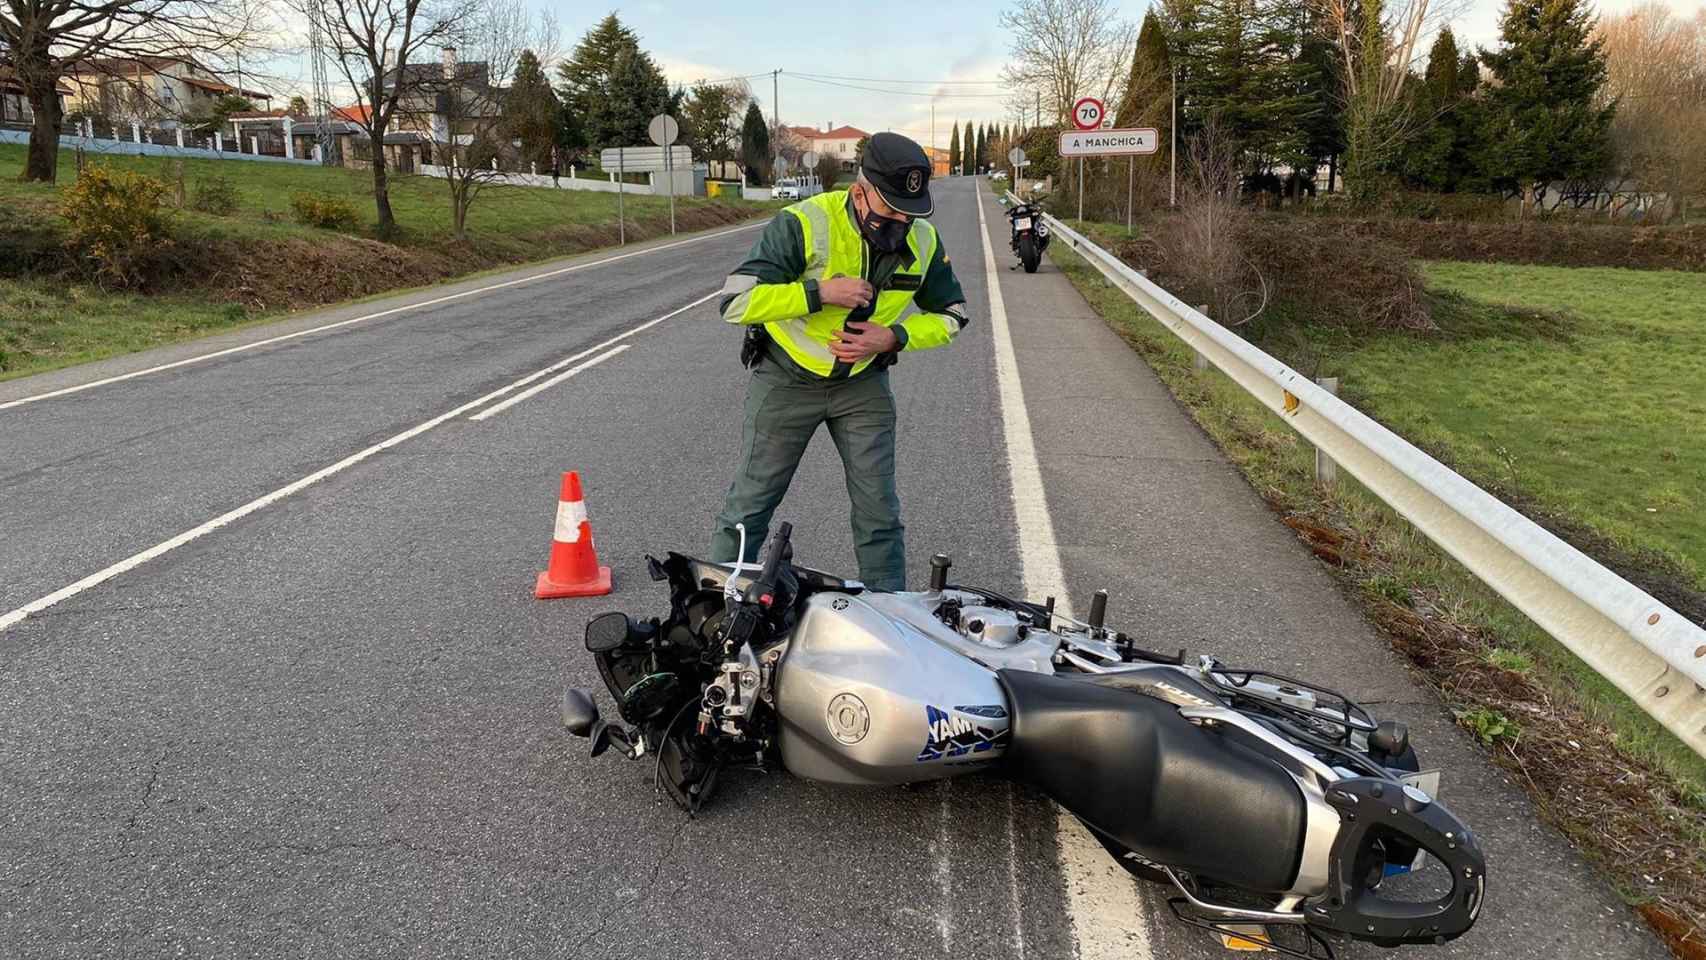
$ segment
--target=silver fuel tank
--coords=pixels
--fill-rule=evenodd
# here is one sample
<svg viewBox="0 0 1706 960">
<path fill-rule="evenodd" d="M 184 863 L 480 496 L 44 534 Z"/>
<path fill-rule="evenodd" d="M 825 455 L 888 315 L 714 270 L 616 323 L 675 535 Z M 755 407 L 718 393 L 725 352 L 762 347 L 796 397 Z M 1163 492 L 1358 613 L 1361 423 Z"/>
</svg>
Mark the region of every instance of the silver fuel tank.
<svg viewBox="0 0 1706 960">
<path fill-rule="evenodd" d="M 809 598 L 776 675 L 775 690 L 783 762 L 792 773 L 809 779 L 850 784 L 892 784 L 969 773 L 1000 758 L 1008 741 L 1009 716 L 1005 698 L 994 673 L 957 650 L 965 641 L 927 613 L 926 595 L 820 593 Z"/>
</svg>

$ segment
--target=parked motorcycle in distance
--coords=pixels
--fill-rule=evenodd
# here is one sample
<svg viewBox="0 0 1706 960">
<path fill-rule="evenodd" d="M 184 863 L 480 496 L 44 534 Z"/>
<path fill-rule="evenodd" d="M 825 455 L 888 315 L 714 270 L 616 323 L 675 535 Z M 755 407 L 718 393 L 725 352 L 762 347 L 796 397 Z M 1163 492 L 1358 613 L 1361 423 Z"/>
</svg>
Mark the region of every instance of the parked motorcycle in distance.
<svg viewBox="0 0 1706 960">
<path fill-rule="evenodd" d="M 590 739 L 593 757 L 610 750 L 654 764 L 656 788 L 690 813 L 708 802 L 724 769 L 778 764 L 803 779 L 851 785 L 891 785 L 990 771 L 1037 789 L 1079 818 L 1126 871 L 1169 888 L 1175 918 L 1214 934 L 1230 949 L 1263 950 L 1308 960 L 1334 957 L 1334 945 L 1353 939 L 1385 945 L 1442 943 L 1464 934 L 1477 920 L 1485 888 L 1486 862 L 1470 829 L 1436 799 L 1438 774 L 1421 770 L 1404 724 L 1377 720 L 1363 706 L 1326 687 L 1261 670 L 1155 652 L 1105 625 L 1107 595 L 1098 592 L 1084 622 L 1057 613 L 1053 597 L 1039 604 L 949 582 L 949 558 L 935 556 L 926 592 L 883 592 L 791 563 L 791 525 L 782 522 L 766 544 L 762 564 L 718 565 L 678 554 L 647 559 L 653 579 L 670 585 L 668 614 L 642 620 L 610 612 L 588 622 L 585 644 L 617 705 L 620 722 L 602 719 L 590 691 L 570 687 L 563 693 L 562 722 L 569 733 Z M 763 855 L 757 839 L 741 856 Z"/>
<path fill-rule="evenodd" d="M 1050 235 L 1040 209 L 1034 205 L 1021 202 L 1008 210 L 1006 215 L 1010 222 L 1011 230 L 1010 246 L 1027 273 L 1035 273 L 1040 263 L 1042 254 L 1048 247 Z"/>
</svg>

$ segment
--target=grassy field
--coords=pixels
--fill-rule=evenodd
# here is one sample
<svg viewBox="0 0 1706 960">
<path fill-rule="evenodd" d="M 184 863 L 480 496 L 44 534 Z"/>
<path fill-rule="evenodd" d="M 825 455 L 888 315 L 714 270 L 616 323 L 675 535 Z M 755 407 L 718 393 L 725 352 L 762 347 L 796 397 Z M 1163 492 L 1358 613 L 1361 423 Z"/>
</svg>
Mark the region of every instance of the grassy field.
<svg viewBox="0 0 1706 960">
<path fill-rule="evenodd" d="M 183 162 L 185 190 L 193 201 L 196 180 L 223 176 L 237 189 L 240 207 L 231 217 L 212 217 L 185 211 L 182 215 L 188 229 L 293 231 L 312 236 L 315 231 L 290 223 L 290 196 L 303 192 L 341 197 L 353 202 L 370 229 L 375 216 L 370 171 L 302 165 L 235 160 L 187 159 Z M 616 221 L 618 201 L 616 194 L 531 188 L 492 187 L 484 190 L 469 212 L 469 233 L 482 243 L 524 245 L 529 236 L 566 226 L 612 224 Z M 446 182 L 433 178 L 392 173 L 389 192 L 395 218 L 404 231 L 404 242 L 430 243 L 447 239 L 451 233 L 451 210 Z M 22 145 L 0 144 L 0 204 L 50 208 L 56 201 L 57 186 L 19 182 L 26 154 Z M 91 161 L 143 172 L 175 184 L 175 161 L 167 158 L 90 154 Z M 628 217 L 668 216 L 668 198 L 630 195 L 621 199 Z M 59 182 L 68 184 L 75 179 L 74 157 L 68 149 L 59 154 Z M 678 212 L 712 203 L 704 198 L 677 197 Z"/>
<path fill-rule="evenodd" d="M 1706 560 L 1706 503 L 1706 275 L 1647 271 L 1435 263 L 1425 265 L 1440 331 L 1421 335 L 1307 327 L 1261 346 L 1297 364 L 1301 353 L 1344 381 L 1341 393 L 1355 405 L 1526 510 L 1597 537 L 1624 571 L 1683 580 L 1696 589 Z M 1194 372 L 1191 349 L 1060 244 L 1049 254 L 1099 312 L 1137 350 L 1291 528 L 1361 596 L 1368 612 L 1500 762 L 1527 784 L 1546 818 L 1571 837 L 1660 931 L 1706 930 L 1706 799 L 1706 762 L 1349 477 L 1330 490 L 1314 483 L 1312 447 L 1219 371 Z M 1089 225 L 1103 241 L 1125 236 L 1123 226 Z"/>
<path fill-rule="evenodd" d="M 437 282 L 479 271 L 615 245 L 619 197 L 608 193 L 495 186 L 484 189 L 469 212 L 467 240 L 453 240 L 447 184 L 435 178 L 392 175 L 389 197 L 402 233 L 393 243 L 376 244 L 370 172 L 239 160 L 185 159 L 181 164 L 186 207 L 173 213 L 175 276 L 144 294 L 104 289 L 65 264 L 57 186 L 19 182 L 26 152 L 22 145 L 0 144 L 0 380 L 200 336 L 303 308 Z M 290 200 L 297 192 L 339 197 L 352 203 L 362 223 L 348 235 L 305 226 L 291 220 Z M 776 204 L 677 197 L 675 210 L 682 230 L 705 228 L 763 213 Z M 621 199 L 629 241 L 668 233 L 668 198 L 635 195 Z M 239 205 L 229 216 L 216 216 L 192 210 L 199 182 L 218 176 L 234 187 Z M 178 162 L 164 158 L 91 154 L 90 161 L 146 173 L 177 187 Z M 59 182 L 70 185 L 76 176 L 74 155 L 60 151 Z"/>
</svg>

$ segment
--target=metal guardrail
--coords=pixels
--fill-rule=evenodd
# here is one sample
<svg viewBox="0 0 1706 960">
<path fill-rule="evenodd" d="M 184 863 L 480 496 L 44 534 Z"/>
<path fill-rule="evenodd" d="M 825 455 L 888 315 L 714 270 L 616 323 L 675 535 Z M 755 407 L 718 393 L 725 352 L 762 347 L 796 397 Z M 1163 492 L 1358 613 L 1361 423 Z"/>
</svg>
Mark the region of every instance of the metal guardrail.
<svg viewBox="0 0 1706 960">
<path fill-rule="evenodd" d="M 1701 756 L 1706 756 L 1706 631 L 1590 558 L 1300 374 L 1186 304 L 1052 216 L 1044 214 L 1056 240 L 1063 241 L 1150 314 L 1275 413 L 1496 592 L 1627 695 Z"/>
</svg>

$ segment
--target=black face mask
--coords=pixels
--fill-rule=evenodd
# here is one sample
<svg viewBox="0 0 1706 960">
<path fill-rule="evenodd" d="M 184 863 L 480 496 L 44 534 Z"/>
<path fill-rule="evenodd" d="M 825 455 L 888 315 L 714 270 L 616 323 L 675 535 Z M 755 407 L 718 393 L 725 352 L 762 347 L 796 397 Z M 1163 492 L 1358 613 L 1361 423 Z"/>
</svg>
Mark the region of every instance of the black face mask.
<svg viewBox="0 0 1706 960">
<path fill-rule="evenodd" d="M 881 216 L 868 208 L 862 216 L 855 213 L 861 235 L 877 250 L 887 253 L 896 253 L 904 249 L 910 227 L 909 223 Z"/>
</svg>

